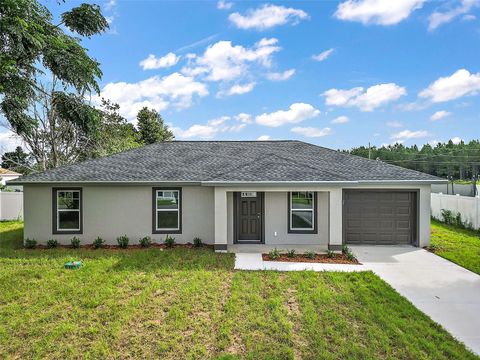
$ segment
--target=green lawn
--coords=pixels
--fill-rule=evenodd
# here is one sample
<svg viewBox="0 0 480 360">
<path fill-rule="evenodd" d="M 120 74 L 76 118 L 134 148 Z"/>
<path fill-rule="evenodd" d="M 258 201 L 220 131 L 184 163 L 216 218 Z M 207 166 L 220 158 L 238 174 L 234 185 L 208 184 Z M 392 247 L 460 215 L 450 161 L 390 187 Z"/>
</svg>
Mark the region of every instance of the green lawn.
<svg viewBox="0 0 480 360">
<path fill-rule="evenodd" d="M 229 254 L 215 254 L 211 250 L 159 249 L 135 250 L 21 250 L 22 223 L 0 223 L 0 358 L 121 358 L 202 359 L 209 358 L 288 359 L 292 358 L 315 359 L 474 359 L 474 355 L 372 273 L 256 272 L 233 271 L 233 256 Z M 85 264 L 80 270 L 63 270 L 64 261 L 79 259 Z"/>
<path fill-rule="evenodd" d="M 431 243 L 435 249 L 436 254 L 458 264 L 463 267 L 468 269 L 480 275 L 480 233 L 468 230 L 463 230 L 434 221 L 432 223 L 432 232 Z"/>
</svg>

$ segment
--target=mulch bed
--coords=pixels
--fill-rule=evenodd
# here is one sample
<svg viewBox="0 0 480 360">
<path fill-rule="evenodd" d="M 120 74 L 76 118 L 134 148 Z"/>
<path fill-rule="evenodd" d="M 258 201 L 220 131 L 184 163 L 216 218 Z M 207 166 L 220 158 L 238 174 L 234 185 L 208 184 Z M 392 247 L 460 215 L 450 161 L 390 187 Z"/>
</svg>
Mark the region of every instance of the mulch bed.
<svg viewBox="0 0 480 360">
<path fill-rule="evenodd" d="M 91 244 L 81 245 L 79 249 L 86 250 L 104 250 L 102 249 L 111 250 L 123 251 L 130 250 L 138 250 L 152 248 L 168 249 L 173 248 L 197 249 L 204 248 L 209 248 L 213 249 L 213 245 L 205 244 L 199 247 L 195 247 L 192 243 L 180 244 L 176 244 L 170 248 L 163 244 L 156 243 L 152 243 L 149 247 L 143 247 L 138 244 L 130 245 L 126 248 L 122 248 L 117 245 L 104 245 L 100 248 L 96 248 Z M 44 245 L 41 244 L 36 246 L 34 249 L 47 250 L 52 249 Z M 71 249 L 75 249 L 70 245 L 59 245 L 54 248 Z M 25 249 L 28 250 L 33 250 L 31 249 Z"/>
<path fill-rule="evenodd" d="M 316 263 L 346 264 L 350 264 L 359 265 L 361 264 L 356 260 L 348 260 L 344 254 L 336 254 L 335 253 L 333 257 L 329 257 L 325 254 L 316 254 L 315 258 L 309 258 L 301 254 L 296 255 L 293 258 L 289 257 L 285 254 L 281 254 L 280 257 L 274 260 L 269 257 L 269 254 L 262 254 L 263 261 L 295 262 Z"/>
</svg>

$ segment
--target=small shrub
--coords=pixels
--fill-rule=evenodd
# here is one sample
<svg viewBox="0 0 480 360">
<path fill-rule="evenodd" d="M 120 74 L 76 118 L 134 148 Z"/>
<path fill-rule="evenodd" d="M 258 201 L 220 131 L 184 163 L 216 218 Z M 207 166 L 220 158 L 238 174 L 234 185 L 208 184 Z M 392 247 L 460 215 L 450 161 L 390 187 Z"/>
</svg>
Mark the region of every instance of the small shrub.
<svg viewBox="0 0 480 360">
<path fill-rule="evenodd" d="M 280 254 L 277 248 L 272 249 L 269 253 L 269 257 L 271 260 L 275 260 L 279 258 L 280 256 Z"/>
<path fill-rule="evenodd" d="M 164 241 L 165 246 L 168 248 L 172 248 L 175 244 L 175 238 L 168 235 L 167 235 Z"/>
<path fill-rule="evenodd" d="M 305 252 L 304 256 L 309 259 L 315 259 L 316 255 L 317 254 L 313 251 L 309 251 Z"/>
<path fill-rule="evenodd" d="M 56 248 L 58 245 L 58 241 L 54 239 L 49 239 L 46 244 L 48 248 Z"/>
<path fill-rule="evenodd" d="M 93 244 L 92 242 L 94 248 L 97 249 L 101 248 L 103 245 L 105 241 L 100 237 L 97 237 L 93 242 Z"/>
<path fill-rule="evenodd" d="M 345 245 L 342 245 L 342 254 L 346 254 L 350 252 L 350 250 L 347 245 L 343 244 Z"/>
<path fill-rule="evenodd" d="M 36 247 L 37 243 L 37 241 L 36 240 L 27 238 L 28 239 L 25 239 L 24 243 L 24 247 L 28 249 L 32 249 Z"/>
<path fill-rule="evenodd" d="M 74 236 L 71 240 L 71 244 L 72 248 L 75 248 L 76 249 L 80 247 L 80 242 L 81 242 L 79 238 L 75 237 Z"/>
<path fill-rule="evenodd" d="M 336 253 L 332 250 L 327 250 L 327 258 L 334 258 L 335 254 Z"/>
<path fill-rule="evenodd" d="M 118 237 L 117 238 L 117 242 L 119 247 L 124 249 L 128 247 L 129 241 L 129 239 L 127 235 L 126 234 Z"/>
<path fill-rule="evenodd" d="M 290 249 L 292 250 L 288 250 L 287 253 L 287 257 L 292 258 L 293 258 L 296 256 L 296 252 L 295 249 Z"/>
<path fill-rule="evenodd" d="M 145 248 L 150 246 L 152 243 L 151 237 L 149 236 L 145 236 L 139 240 L 140 245 Z"/>
<path fill-rule="evenodd" d="M 345 254 L 345 255 L 347 259 L 347 260 L 351 261 L 355 261 L 357 260 L 354 254 L 350 251 L 349 252 Z"/>
<path fill-rule="evenodd" d="M 202 239 L 198 237 L 194 237 L 193 242 L 194 247 L 201 247 L 203 244 L 202 240 L 200 240 Z"/>
</svg>

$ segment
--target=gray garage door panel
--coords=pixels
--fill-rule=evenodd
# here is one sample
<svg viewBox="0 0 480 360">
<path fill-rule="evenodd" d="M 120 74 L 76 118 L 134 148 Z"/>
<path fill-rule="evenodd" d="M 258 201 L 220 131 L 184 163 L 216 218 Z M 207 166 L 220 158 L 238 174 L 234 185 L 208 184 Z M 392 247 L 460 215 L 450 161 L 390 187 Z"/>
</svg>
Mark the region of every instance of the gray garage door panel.
<svg viewBox="0 0 480 360">
<path fill-rule="evenodd" d="M 416 224 L 415 214 L 416 200 L 416 193 L 403 191 L 363 191 L 353 190 L 344 192 L 344 241 L 348 244 L 368 244 L 377 245 L 400 244 L 413 244 L 415 240 Z"/>
</svg>

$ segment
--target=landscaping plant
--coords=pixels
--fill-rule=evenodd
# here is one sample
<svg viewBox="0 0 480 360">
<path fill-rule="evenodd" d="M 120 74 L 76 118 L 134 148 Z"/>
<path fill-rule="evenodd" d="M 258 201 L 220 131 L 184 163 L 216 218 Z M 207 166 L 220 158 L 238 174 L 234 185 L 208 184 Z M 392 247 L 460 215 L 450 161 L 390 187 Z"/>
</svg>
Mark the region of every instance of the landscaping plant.
<svg viewBox="0 0 480 360">
<path fill-rule="evenodd" d="M 309 259 L 315 259 L 316 255 L 316 253 L 312 251 L 309 251 L 305 252 L 304 256 Z"/>
<path fill-rule="evenodd" d="M 75 248 L 76 249 L 80 247 L 80 242 L 81 242 L 79 238 L 75 237 L 74 236 L 71 240 L 71 244 L 72 248 Z"/>
<path fill-rule="evenodd" d="M 271 260 L 275 260 L 279 258 L 280 256 L 280 254 L 277 248 L 272 249 L 269 253 L 269 257 Z"/>
<path fill-rule="evenodd" d="M 296 252 L 295 249 L 290 249 L 292 250 L 288 250 L 287 253 L 287 257 L 292 258 L 293 258 L 296 256 Z"/>
<path fill-rule="evenodd" d="M 165 246 L 168 248 L 172 248 L 175 244 L 175 238 L 168 235 L 166 235 L 166 237 L 164 241 Z"/>
<path fill-rule="evenodd" d="M 36 247 L 37 243 L 37 241 L 36 240 L 27 238 L 24 243 L 24 247 L 28 249 L 32 249 Z"/>
<path fill-rule="evenodd" d="M 200 240 L 202 239 L 198 237 L 194 237 L 193 242 L 194 247 L 201 247 L 203 244 L 202 240 Z"/>
<path fill-rule="evenodd" d="M 58 241 L 54 239 L 49 239 L 46 244 L 48 248 L 56 248 L 58 245 Z"/>
<path fill-rule="evenodd" d="M 92 244 L 95 249 L 98 249 L 102 247 L 105 241 L 100 237 L 97 237 L 93 242 Z"/>
<path fill-rule="evenodd" d="M 129 241 L 129 239 L 127 235 L 126 234 L 119 237 L 117 237 L 117 242 L 119 247 L 124 249 L 128 247 Z"/>
<path fill-rule="evenodd" d="M 334 258 L 335 254 L 335 252 L 331 250 L 327 250 L 327 258 Z"/>
<path fill-rule="evenodd" d="M 140 245 L 145 248 L 150 246 L 152 242 L 150 236 L 146 236 L 142 238 L 139 241 Z"/>
</svg>

